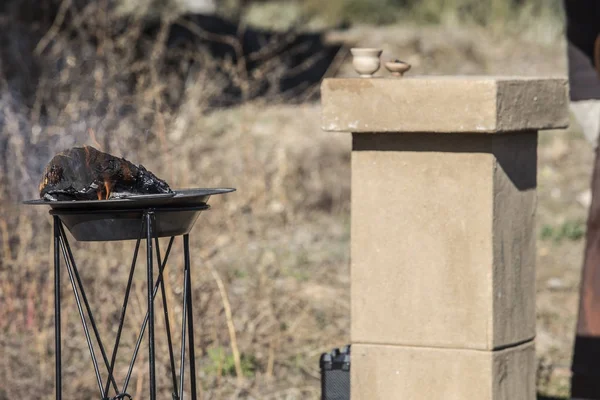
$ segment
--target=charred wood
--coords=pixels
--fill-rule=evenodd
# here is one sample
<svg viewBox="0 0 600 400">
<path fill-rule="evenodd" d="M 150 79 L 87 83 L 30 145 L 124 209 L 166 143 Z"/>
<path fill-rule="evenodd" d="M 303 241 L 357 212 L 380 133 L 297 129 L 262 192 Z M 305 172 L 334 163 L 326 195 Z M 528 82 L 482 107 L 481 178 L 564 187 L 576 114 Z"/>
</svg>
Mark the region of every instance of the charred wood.
<svg viewBox="0 0 600 400">
<path fill-rule="evenodd" d="M 150 194 L 173 193 L 168 184 L 140 165 L 138 166 L 124 159 L 100 151 L 90 146 L 72 148 L 54 156 L 45 169 L 39 187 L 40 197 L 50 201 L 65 200 L 99 200 L 122 197 L 133 194 Z"/>
</svg>

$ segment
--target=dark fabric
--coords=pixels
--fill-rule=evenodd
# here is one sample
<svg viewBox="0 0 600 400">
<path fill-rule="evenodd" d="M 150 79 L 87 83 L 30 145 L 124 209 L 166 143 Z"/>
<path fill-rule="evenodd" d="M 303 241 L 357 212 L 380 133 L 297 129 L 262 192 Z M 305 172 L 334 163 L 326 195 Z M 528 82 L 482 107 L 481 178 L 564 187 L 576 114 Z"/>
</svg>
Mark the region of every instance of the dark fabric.
<svg viewBox="0 0 600 400">
<path fill-rule="evenodd" d="M 598 382 L 600 382 L 600 371 L 598 368 L 598 364 L 600 360 L 600 337 L 590 337 L 577 335 L 575 341 L 573 363 L 573 373 L 574 373 L 580 376 L 588 376 L 597 378 Z"/>
<path fill-rule="evenodd" d="M 596 39 L 600 33 L 600 1 L 596 0 L 564 0 L 567 30 L 567 38 L 587 56 L 590 60 L 594 60 L 594 48 Z"/>
<path fill-rule="evenodd" d="M 600 99 L 600 53 L 600 4 L 600 0 L 564 0 L 566 19 L 566 35 L 568 42 L 568 64 L 571 100 L 575 101 L 595 99 Z"/>
<path fill-rule="evenodd" d="M 588 215 L 585 250 L 580 291 L 579 310 L 577 325 L 577 334 L 575 342 L 572 362 L 571 397 L 593 400 L 600 400 L 600 148 L 597 148 L 591 185 L 592 201 Z M 567 23 L 568 58 L 570 93 L 572 101 L 600 99 L 600 0 L 564 0 Z"/>
<path fill-rule="evenodd" d="M 600 382 L 600 236 L 600 147 L 597 147 L 592 182 L 592 201 L 588 215 L 585 251 L 580 290 L 579 311 L 577 325 L 577 334 L 575 342 L 571 369 L 573 373 L 571 380 L 571 396 L 588 399 L 600 399 L 600 385 L 594 382 Z"/>
<path fill-rule="evenodd" d="M 598 79 L 598 73 L 594 67 L 591 60 L 578 48 L 570 42 L 568 44 L 568 72 L 570 91 L 570 97 L 571 101 L 576 101 L 600 99 L 600 79 Z"/>
<path fill-rule="evenodd" d="M 589 400 L 600 400 L 600 376 L 589 376 L 574 374 L 572 377 L 571 382 L 572 388 L 571 393 L 571 397 L 573 398 Z"/>
</svg>

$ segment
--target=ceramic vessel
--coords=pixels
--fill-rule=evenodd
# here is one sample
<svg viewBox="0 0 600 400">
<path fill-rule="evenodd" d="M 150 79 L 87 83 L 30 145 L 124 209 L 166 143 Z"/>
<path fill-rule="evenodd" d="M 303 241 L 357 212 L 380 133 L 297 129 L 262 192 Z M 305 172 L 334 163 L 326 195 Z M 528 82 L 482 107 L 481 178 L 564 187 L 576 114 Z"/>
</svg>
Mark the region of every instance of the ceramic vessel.
<svg viewBox="0 0 600 400">
<path fill-rule="evenodd" d="M 392 75 L 397 77 L 401 77 L 405 74 L 404 73 L 411 69 L 411 65 L 405 62 L 398 60 L 393 60 L 395 61 L 390 61 L 385 63 L 385 66 L 387 70 L 391 72 Z"/>
<path fill-rule="evenodd" d="M 375 72 L 379 70 L 380 66 L 380 56 L 383 50 L 374 48 L 352 48 L 351 53 L 353 56 L 353 65 L 356 71 L 361 77 L 368 78 L 372 77 Z"/>
</svg>

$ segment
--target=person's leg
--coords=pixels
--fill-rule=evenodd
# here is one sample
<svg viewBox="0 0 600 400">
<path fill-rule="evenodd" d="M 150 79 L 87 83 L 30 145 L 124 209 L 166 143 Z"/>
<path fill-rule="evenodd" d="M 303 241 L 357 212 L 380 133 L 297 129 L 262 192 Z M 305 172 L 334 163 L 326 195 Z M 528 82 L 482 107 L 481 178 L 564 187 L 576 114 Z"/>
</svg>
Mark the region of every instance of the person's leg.
<svg viewBox="0 0 600 400">
<path fill-rule="evenodd" d="M 585 249 L 580 294 L 579 312 L 572 364 L 571 393 L 572 398 L 589 399 L 600 399 L 600 151 L 597 146 L 592 182 L 592 201 L 588 218 Z"/>
<path fill-rule="evenodd" d="M 585 250 L 581 281 L 578 317 L 572 364 L 571 393 L 572 399 L 600 400 L 600 150 L 598 146 L 598 137 L 600 133 L 600 34 L 594 41 L 594 52 L 591 57 L 569 40 L 568 49 L 569 74 L 571 93 L 571 108 L 587 139 L 596 148 L 596 154 L 591 185 L 592 199 L 588 215 Z"/>
</svg>

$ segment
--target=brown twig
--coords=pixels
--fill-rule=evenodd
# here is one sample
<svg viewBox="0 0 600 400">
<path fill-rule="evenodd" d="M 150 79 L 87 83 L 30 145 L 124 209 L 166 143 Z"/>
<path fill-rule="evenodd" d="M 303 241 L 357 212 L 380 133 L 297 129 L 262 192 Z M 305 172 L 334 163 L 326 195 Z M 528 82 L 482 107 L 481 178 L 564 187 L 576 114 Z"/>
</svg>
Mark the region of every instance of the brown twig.
<svg viewBox="0 0 600 400">
<path fill-rule="evenodd" d="M 237 341 L 237 337 L 233 320 L 230 302 L 224 284 L 219 275 L 210 261 L 205 260 L 206 265 L 207 265 L 216 284 L 219 290 L 226 319 L 230 340 L 230 344 L 233 356 L 238 385 L 242 385 L 244 381 L 243 371 L 241 365 L 241 359 Z"/>
<path fill-rule="evenodd" d="M 63 0 L 58 10 L 57 15 L 51 27 L 47 32 L 41 39 L 34 50 L 34 54 L 39 56 L 46 48 L 51 41 L 57 36 L 64 21 L 67 12 L 72 3 L 72 0 Z"/>
<path fill-rule="evenodd" d="M 245 94 L 248 90 L 248 77 L 246 60 L 241 39 L 245 30 L 245 25 L 241 24 L 239 25 L 236 37 L 225 35 L 216 34 L 208 31 L 193 23 L 182 18 L 175 20 L 175 23 L 187 29 L 200 38 L 210 41 L 229 45 L 234 51 L 236 55 L 236 70 L 237 78 L 241 79 L 240 87 Z"/>
</svg>

